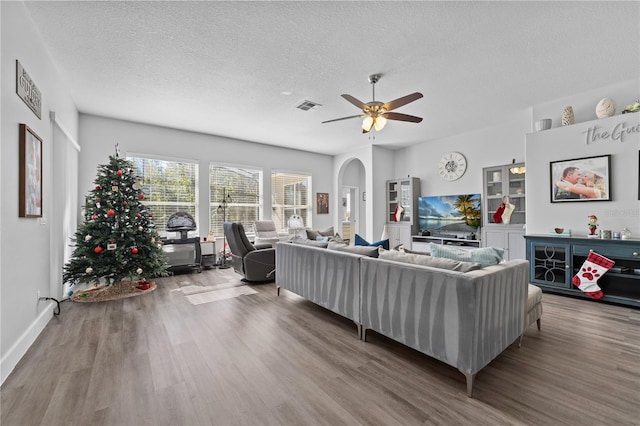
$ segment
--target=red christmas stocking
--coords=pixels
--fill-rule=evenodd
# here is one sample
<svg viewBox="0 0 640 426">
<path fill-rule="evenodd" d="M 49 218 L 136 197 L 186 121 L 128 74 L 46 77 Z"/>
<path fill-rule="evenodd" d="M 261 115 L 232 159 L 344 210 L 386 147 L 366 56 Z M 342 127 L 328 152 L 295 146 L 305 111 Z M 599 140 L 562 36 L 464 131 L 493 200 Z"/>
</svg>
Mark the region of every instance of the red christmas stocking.
<svg viewBox="0 0 640 426">
<path fill-rule="evenodd" d="M 497 210 L 496 211 L 493 216 L 494 222 L 495 223 L 502 223 L 502 216 L 505 210 L 505 203 L 501 203 Z"/>
<path fill-rule="evenodd" d="M 601 299 L 604 295 L 597 283 L 598 279 L 614 265 L 613 261 L 595 252 L 591 252 L 581 267 L 579 272 L 572 278 L 572 283 L 582 291 L 595 300 Z"/>
<path fill-rule="evenodd" d="M 396 222 L 400 222 L 402 218 L 402 214 L 404 210 L 404 209 L 401 205 L 397 205 L 395 210 L 394 213 L 394 221 Z"/>
</svg>

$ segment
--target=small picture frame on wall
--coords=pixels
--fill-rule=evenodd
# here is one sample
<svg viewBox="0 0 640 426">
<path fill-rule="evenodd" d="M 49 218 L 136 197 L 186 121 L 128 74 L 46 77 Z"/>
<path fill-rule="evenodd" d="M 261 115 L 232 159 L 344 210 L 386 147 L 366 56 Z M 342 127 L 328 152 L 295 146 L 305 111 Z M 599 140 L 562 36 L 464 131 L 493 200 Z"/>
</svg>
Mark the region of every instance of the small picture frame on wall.
<svg viewBox="0 0 640 426">
<path fill-rule="evenodd" d="M 316 210 L 317 214 L 328 214 L 329 212 L 329 194 L 327 193 L 317 193 L 316 196 Z"/>
<path fill-rule="evenodd" d="M 550 162 L 550 194 L 552 203 L 567 202 L 598 201 L 611 201 L 611 154 L 602 156 L 588 157 Z"/>
<path fill-rule="evenodd" d="M 19 141 L 19 217 L 42 217 L 42 161 L 43 157 L 42 148 L 42 139 L 30 128 L 25 124 L 19 124 L 19 131 L 20 132 Z"/>
</svg>

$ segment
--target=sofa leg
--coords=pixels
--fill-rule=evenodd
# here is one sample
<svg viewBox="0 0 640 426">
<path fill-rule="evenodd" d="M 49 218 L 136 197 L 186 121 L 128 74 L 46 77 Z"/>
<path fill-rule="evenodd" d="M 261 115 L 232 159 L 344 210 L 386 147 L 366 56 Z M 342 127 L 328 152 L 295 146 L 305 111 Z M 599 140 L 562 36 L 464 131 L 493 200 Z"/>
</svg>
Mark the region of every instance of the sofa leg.
<svg viewBox="0 0 640 426">
<path fill-rule="evenodd" d="M 465 373 L 464 373 L 466 378 L 467 390 L 468 397 L 472 398 L 473 387 L 473 383 L 475 378 L 475 374 Z"/>
<path fill-rule="evenodd" d="M 363 342 L 366 342 L 366 336 L 367 328 L 365 327 L 361 327 L 360 337 Z"/>
<path fill-rule="evenodd" d="M 361 339 L 362 333 L 362 327 L 360 323 L 354 321 L 357 327 L 357 331 L 358 339 Z"/>
<path fill-rule="evenodd" d="M 541 329 L 541 318 L 538 318 L 536 322 L 537 324 L 538 331 L 542 330 Z"/>
<path fill-rule="evenodd" d="M 281 295 L 280 294 L 280 286 L 276 286 L 277 290 L 277 296 Z"/>
<path fill-rule="evenodd" d="M 520 336 L 518 344 L 518 348 L 520 348 L 521 347 L 524 335 L 524 331 Z"/>
</svg>

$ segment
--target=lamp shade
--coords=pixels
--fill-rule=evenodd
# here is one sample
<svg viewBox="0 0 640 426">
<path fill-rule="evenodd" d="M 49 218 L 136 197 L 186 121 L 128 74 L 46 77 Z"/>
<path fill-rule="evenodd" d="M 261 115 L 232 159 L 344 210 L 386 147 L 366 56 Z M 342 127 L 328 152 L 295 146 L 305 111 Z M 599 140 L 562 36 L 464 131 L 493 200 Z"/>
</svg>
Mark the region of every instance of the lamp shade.
<svg viewBox="0 0 640 426">
<path fill-rule="evenodd" d="M 374 123 L 375 130 L 378 131 L 382 130 L 385 126 L 387 122 L 387 119 L 383 116 L 380 115 L 375 118 Z"/>
<path fill-rule="evenodd" d="M 288 223 L 289 228 L 294 230 L 301 229 L 305 227 L 303 219 L 300 215 L 294 214 L 289 218 Z"/>
<path fill-rule="evenodd" d="M 362 128 L 365 132 L 366 132 L 370 131 L 374 123 L 374 118 L 371 116 L 367 116 L 363 119 Z"/>
</svg>

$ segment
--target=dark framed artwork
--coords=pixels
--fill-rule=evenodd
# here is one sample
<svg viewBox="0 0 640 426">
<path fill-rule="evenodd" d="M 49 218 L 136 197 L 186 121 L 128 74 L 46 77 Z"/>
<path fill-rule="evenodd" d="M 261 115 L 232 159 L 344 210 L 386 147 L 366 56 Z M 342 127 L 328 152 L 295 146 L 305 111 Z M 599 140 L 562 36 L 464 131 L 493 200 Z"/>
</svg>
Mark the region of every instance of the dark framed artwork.
<svg viewBox="0 0 640 426">
<path fill-rule="evenodd" d="M 550 162 L 550 194 L 552 203 L 565 202 L 604 201 L 611 201 L 611 155 L 597 156 Z"/>
<path fill-rule="evenodd" d="M 316 196 L 316 210 L 317 214 L 328 214 L 329 212 L 329 194 L 327 193 L 317 193 Z"/>
<path fill-rule="evenodd" d="M 30 128 L 25 124 L 20 124 L 19 171 L 19 217 L 42 217 L 42 166 L 43 154 L 42 139 Z"/>
</svg>

